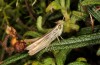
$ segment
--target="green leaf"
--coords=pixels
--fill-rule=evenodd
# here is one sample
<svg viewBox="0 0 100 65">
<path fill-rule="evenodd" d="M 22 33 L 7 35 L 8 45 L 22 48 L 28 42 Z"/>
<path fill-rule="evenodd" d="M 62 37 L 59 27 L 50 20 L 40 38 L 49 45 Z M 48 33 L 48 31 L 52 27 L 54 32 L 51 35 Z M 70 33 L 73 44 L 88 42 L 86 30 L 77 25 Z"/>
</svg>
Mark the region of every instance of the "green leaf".
<svg viewBox="0 0 100 65">
<path fill-rule="evenodd" d="M 100 0 L 85 0 L 80 4 L 85 5 L 93 5 L 97 4 L 100 5 Z"/>
<path fill-rule="evenodd" d="M 60 3 L 61 7 L 65 9 L 66 8 L 65 3 L 66 3 L 65 0 L 60 0 Z"/>
<path fill-rule="evenodd" d="M 66 1 L 65 6 L 66 4 L 65 8 L 66 6 L 67 10 L 70 10 L 70 0 L 64 0 Z"/>
<path fill-rule="evenodd" d="M 53 11 L 52 10 L 52 9 L 57 10 L 59 10 L 61 8 L 59 4 L 55 1 L 53 1 L 47 6 L 46 11 L 47 12 Z"/>
<path fill-rule="evenodd" d="M 42 60 L 44 61 L 42 62 L 43 64 L 41 65 L 56 65 L 54 59 L 52 58 L 47 58 Z"/>
<path fill-rule="evenodd" d="M 33 31 L 28 31 L 26 32 L 25 33 L 23 36 L 25 37 L 28 36 L 36 37 L 40 37 L 42 35 L 40 33 Z"/>
<path fill-rule="evenodd" d="M 82 57 L 78 58 L 77 57 L 76 61 L 70 63 L 67 65 L 91 65 L 89 64 L 88 64 L 86 59 Z"/>
<path fill-rule="evenodd" d="M 5 0 L 0 0 L 0 10 L 2 6 L 3 7 L 7 4 L 3 1 Z"/>
<path fill-rule="evenodd" d="M 0 65 L 7 65 L 14 62 L 24 58 L 28 56 L 29 55 L 25 53 L 23 54 L 17 54 L 8 58 L 9 59 L 4 60 L 2 64 Z"/>
<path fill-rule="evenodd" d="M 72 11 L 72 15 L 76 17 L 75 18 L 79 21 L 80 20 L 85 20 L 88 15 L 85 13 L 77 11 Z"/>
<path fill-rule="evenodd" d="M 38 30 L 43 33 L 47 32 L 51 29 L 45 29 L 41 26 L 43 26 L 42 16 L 39 16 L 37 19 L 37 24 L 36 22 L 37 28 Z"/>
<path fill-rule="evenodd" d="M 100 11 L 96 11 L 96 7 L 89 8 L 88 6 L 88 12 L 97 20 L 98 20 L 99 23 L 100 21 Z"/>
<path fill-rule="evenodd" d="M 32 63 L 32 65 L 42 65 L 42 63 L 38 62 L 40 61 L 34 60 Z"/>
<path fill-rule="evenodd" d="M 97 51 L 96 55 L 99 56 L 100 56 L 100 46 L 99 49 Z"/>
<path fill-rule="evenodd" d="M 90 65 L 90 64 L 82 62 L 72 62 L 67 65 Z"/>
<path fill-rule="evenodd" d="M 83 35 L 76 37 L 72 37 L 68 39 L 61 40 L 61 42 L 60 43 L 56 41 L 52 43 L 48 49 L 45 50 L 56 50 L 67 49 L 71 48 L 72 49 L 82 47 L 91 45 L 100 44 L 100 39 L 99 41 L 100 37 L 100 32 L 98 33 L 96 33 L 87 35 Z"/>
<path fill-rule="evenodd" d="M 80 57 L 76 59 L 76 61 L 83 62 L 87 62 L 86 58 Z"/>
<path fill-rule="evenodd" d="M 53 55 L 55 55 L 57 65 L 63 65 L 64 64 L 67 57 L 71 50 L 72 49 L 68 49 L 64 50 L 59 50 L 59 52 Z"/>
</svg>

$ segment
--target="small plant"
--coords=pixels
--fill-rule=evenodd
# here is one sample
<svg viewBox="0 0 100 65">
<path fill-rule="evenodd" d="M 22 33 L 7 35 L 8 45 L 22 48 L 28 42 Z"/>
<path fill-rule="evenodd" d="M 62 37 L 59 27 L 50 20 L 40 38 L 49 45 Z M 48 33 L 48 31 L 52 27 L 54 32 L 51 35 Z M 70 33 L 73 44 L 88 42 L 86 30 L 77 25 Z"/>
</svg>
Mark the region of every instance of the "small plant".
<svg viewBox="0 0 100 65">
<path fill-rule="evenodd" d="M 100 59 L 97 57 L 100 56 L 99 50 L 100 52 L 100 17 L 100 1 L 98 0 L 15 0 L 11 1 L 7 0 L 0 0 L 0 65 L 100 65 L 99 62 Z"/>
</svg>

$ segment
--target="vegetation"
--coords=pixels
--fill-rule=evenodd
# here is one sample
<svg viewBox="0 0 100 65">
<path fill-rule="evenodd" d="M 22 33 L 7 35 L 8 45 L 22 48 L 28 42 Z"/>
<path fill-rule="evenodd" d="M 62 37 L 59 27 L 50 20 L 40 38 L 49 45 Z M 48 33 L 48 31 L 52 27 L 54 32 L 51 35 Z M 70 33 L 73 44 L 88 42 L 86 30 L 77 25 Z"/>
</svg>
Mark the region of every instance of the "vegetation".
<svg viewBox="0 0 100 65">
<path fill-rule="evenodd" d="M 0 0 L 0 65 L 100 65 L 100 0 Z M 35 41 L 39 41 L 37 40 L 42 37 L 47 33 L 48 33 L 56 26 L 56 22 L 60 20 L 64 20 L 63 27 L 64 25 L 63 29 L 62 34 L 59 38 L 55 39 L 50 45 L 41 51 L 32 56 L 29 56 L 28 51 L 25 50 L 26 47 Z"/>
</svg>

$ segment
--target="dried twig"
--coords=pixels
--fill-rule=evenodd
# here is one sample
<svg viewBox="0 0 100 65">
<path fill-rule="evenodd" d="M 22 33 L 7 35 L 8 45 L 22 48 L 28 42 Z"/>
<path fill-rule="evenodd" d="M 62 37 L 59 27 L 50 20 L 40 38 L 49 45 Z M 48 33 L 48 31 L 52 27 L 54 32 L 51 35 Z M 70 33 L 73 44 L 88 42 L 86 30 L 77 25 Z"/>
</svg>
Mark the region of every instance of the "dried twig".
<svg viewBox="0 0 100 65">
<path fill-rule="evenodd" d="M 2 62 L 4 61 L 0 61 L 0 64 L 4 63 Z"/>
<path fill-rule="evenodd" d="M 35 21 L 36 19 L 33 15 L 33 13 L 31 7 L 28 2 L 28 0 L 25 0 L 25 3 L 30 16 L 32 19 L 33 20 Z"/>
<path fill-rule="evenodd" d="M 14 48 L 12 47 L 7 47 L 7 43 L 8 39 L 10 36 L 11 35 L 7 35 L 4 40 L 2 44 L 1 44 L 4 50 L 10 55 L 11 55 L 14 50 Z"/>
<path fill-rule="evenodd" d="M 99 11 L 100 10 L 100 6 L 97 6 L 96 9 L 96 11 Z"/>
<path fill-rule="evenodd" d="M 7 52 L 7 43 L 8 39 L 10 36 L 11 35 L 7 35 L 4 40 L 2 44 L 2 46 Z"/>
<path fill-rule="evenodd" d="M 3 48 L 2 50 L 2 54 L 0 56 L 0 61 L 2 61 L 4 57 L 5 52 Z"/>
<path fill-rule="evenodd" d="M 16 22 L 20 24 L 20 25 L 26 29 L 31 30 L 35 30 L 34 26 L 33 28 L 29 27 L 23 23 L 23 21 L 18 17 L 16 20 Z"/>
<path fill-rule="evenodd" d="M 91 14 L 90 15 L 90 20 L 92 28 L 92 31 L 94 31 L 94 21 Z"/>
</svg>

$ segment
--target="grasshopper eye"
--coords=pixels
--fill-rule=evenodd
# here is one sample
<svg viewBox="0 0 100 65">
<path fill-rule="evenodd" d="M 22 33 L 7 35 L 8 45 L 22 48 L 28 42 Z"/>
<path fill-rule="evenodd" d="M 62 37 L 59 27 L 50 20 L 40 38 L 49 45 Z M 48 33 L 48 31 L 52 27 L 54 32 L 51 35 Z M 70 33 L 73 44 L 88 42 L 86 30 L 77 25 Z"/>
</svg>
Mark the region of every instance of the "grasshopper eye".
<svg viewBox="0 0 100 65">
<path fill-rule="evenodd" d="M 61 29 L 61 25 L 59 25 L 58 28 Z"/>
</svg>

